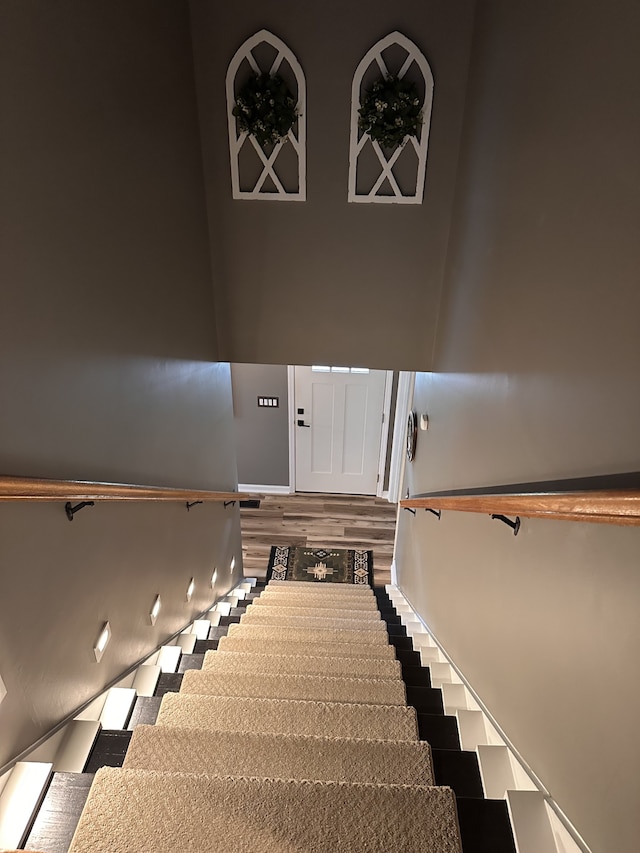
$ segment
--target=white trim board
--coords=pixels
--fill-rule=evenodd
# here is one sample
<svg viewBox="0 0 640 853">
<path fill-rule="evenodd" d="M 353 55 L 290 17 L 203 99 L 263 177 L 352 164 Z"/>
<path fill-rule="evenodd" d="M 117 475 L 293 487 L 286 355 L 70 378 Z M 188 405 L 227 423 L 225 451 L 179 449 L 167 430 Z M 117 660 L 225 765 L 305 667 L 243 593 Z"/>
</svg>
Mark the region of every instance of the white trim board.
<svg viewBox="0 0 640 853">
<path fill-rule="evenodd" d="M 295 431 L 294 427 L 296 418 L 295 409 L 295 367 L 292 365 L 287 365 L 287 372 L 288 402 L 288 438 L 289 460 L 289 494 L 295 493 L 296 477 L 295 442 Z"/>
<path fill-rule="evenodd" d="M 544 850 L 559 851 L 553 840 L 551 832 L 546 833 L 554 847 L 541 847 L 538 834 L 536 844 L 531 847 L 529 838 L 518 838 L 523 827 L 529 833 L 528 816 L 524 814 L 524 821 L 514 814 L 510 797 L 511 793 L 531 795 L 531 807 L 538 812 L 537 817 L 543 817 L 542 805 L 546 802 L 547 818 L 556 829 L 556 838 L 560 839 L 559 834 L 564 835 L 562 850 L 568 853 L 592 853 L 591 849 L 537 774 L 519 751 L 426 622 L 397 584 L 388 584 L 385 588 L 395 607 L 401 598 L 406 605 L 406 612 L 410 613 L 412 621 L 417 622 L 440 652 L 451 672 L 468 693 L 469 699 L 484 716 L 486 733 L 492 728 L 499 741 L 490 743 L 488 738 L 485 746 L 492 750 L 503 746 L 513 775 L 514 791 L 506 790 L 503 798 L 507 800 L 517 848 L 522 853 L 540 853 Z M 533 831 L 538 830 L 534 824 Z"/>
<path fill-rule="evenodd" d="M 294 491 L 290 485 L 267 485 L 245 484 L 239 484 L 238 488 L 239 492 L 246 492 L 254 494 L 292 494 Z"/>
</svg>

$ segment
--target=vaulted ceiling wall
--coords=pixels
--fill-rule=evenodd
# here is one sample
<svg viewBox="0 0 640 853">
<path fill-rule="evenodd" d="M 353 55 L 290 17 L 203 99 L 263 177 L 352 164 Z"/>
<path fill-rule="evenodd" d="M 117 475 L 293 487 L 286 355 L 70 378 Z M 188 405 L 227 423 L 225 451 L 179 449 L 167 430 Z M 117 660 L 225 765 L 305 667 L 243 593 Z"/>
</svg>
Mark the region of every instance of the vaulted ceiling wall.
<svg viewBox="0 0 640 853">
<path fill-rule="evenodd" d="M 351 0 L 328 0 L 320 5 L 278 0 L 268 4 L 253 0 L 237 5 L 194 0 L 190 3 L 209 220 L 219 342 L 222 356 L 232 361 L 264 363 L 340 363 L 406 369 L 430 367 L 444 271 L 466 87 L 474 4 L 471 0 L 395 5 L 379 0 L 365 4 Z M 435 82 L 424 205 L 348 204 L 347 199 L 351 81 L 360 59 L 381 37 L 396 29 L 412 39 L 429 59 Z M 307 202 L 233 201 L 231 192 L 224 79 L 229 61 L 243 41 L 264 26 L 286 42 L 302 64 L 307 80 Z"/>
</svg>

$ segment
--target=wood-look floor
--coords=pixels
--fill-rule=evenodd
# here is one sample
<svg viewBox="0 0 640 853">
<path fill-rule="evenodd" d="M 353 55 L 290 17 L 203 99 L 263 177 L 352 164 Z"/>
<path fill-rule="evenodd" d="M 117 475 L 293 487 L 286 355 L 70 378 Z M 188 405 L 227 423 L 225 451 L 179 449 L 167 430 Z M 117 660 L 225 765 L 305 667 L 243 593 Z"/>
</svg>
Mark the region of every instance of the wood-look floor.
<svg viewBox="0 0 640 853">
<path fill-rule="evenodd" d="M 298 493 L 291 495 L 269 495 L 262 497 L 259 509 L 241 509 L 244 572 L 248 576 L 265 577 L 271 545 L 299 545 L 313 547 L 363 548 L 374 551 L 374 585 L 382 585 L 390 582 L 390 567 L 392 558 L 397 506 L 381 499 L 367 496 Z"/>
</svg>

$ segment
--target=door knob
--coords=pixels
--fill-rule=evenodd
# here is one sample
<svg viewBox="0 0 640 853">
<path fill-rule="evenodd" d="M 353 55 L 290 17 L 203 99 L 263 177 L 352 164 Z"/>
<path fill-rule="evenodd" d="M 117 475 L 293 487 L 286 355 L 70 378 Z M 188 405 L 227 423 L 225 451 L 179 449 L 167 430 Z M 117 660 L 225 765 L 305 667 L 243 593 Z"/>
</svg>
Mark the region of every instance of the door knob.
<svg viewBox="0 0 640 853">
<path fill-rule="evenodd" d="M 298 419 L 297 422 L 297 426 L 300 427 L 305 427 L 310 428 L 311 426 L 312 425 L 305 424 L 303 420 L 302 419 Z"/>
</svg>

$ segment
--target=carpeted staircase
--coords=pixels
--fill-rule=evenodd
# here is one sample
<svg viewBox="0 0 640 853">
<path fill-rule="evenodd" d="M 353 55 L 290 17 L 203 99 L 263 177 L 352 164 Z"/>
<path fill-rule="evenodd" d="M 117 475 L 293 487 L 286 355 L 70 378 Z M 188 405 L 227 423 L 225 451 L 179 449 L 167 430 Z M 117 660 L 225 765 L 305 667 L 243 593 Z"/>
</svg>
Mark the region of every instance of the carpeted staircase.
<svg viewBox="0 0 640 853">
<path fill-rule="evenodd" d="M 112 733 L 111 757 L 101 762 L 96 748 L 85 769 L 97 771 L 70 847 L 71 853 L 97 853 L 245 851 L 253 853 L 363 851 L 370 853 L 515 853 L 504 802 L 484 801 L 475 754 L 460 751 L 454 718 L 444 716 L 441 693 L 430 686 L 429 670 L 423 667 L 384 590 L 348 585 L 272 581 L 261 593 L 234 610 L 208 640 L 198 641 L 193 654 L 183 655 L 183 672 L 162 676 L 154 697 L 138 699 L 129 732 L 102 732 L 103 747 Z M 58 853 L 60 845 L 48 847 L 37 820 L 26 849 Z"/>
</svg>

